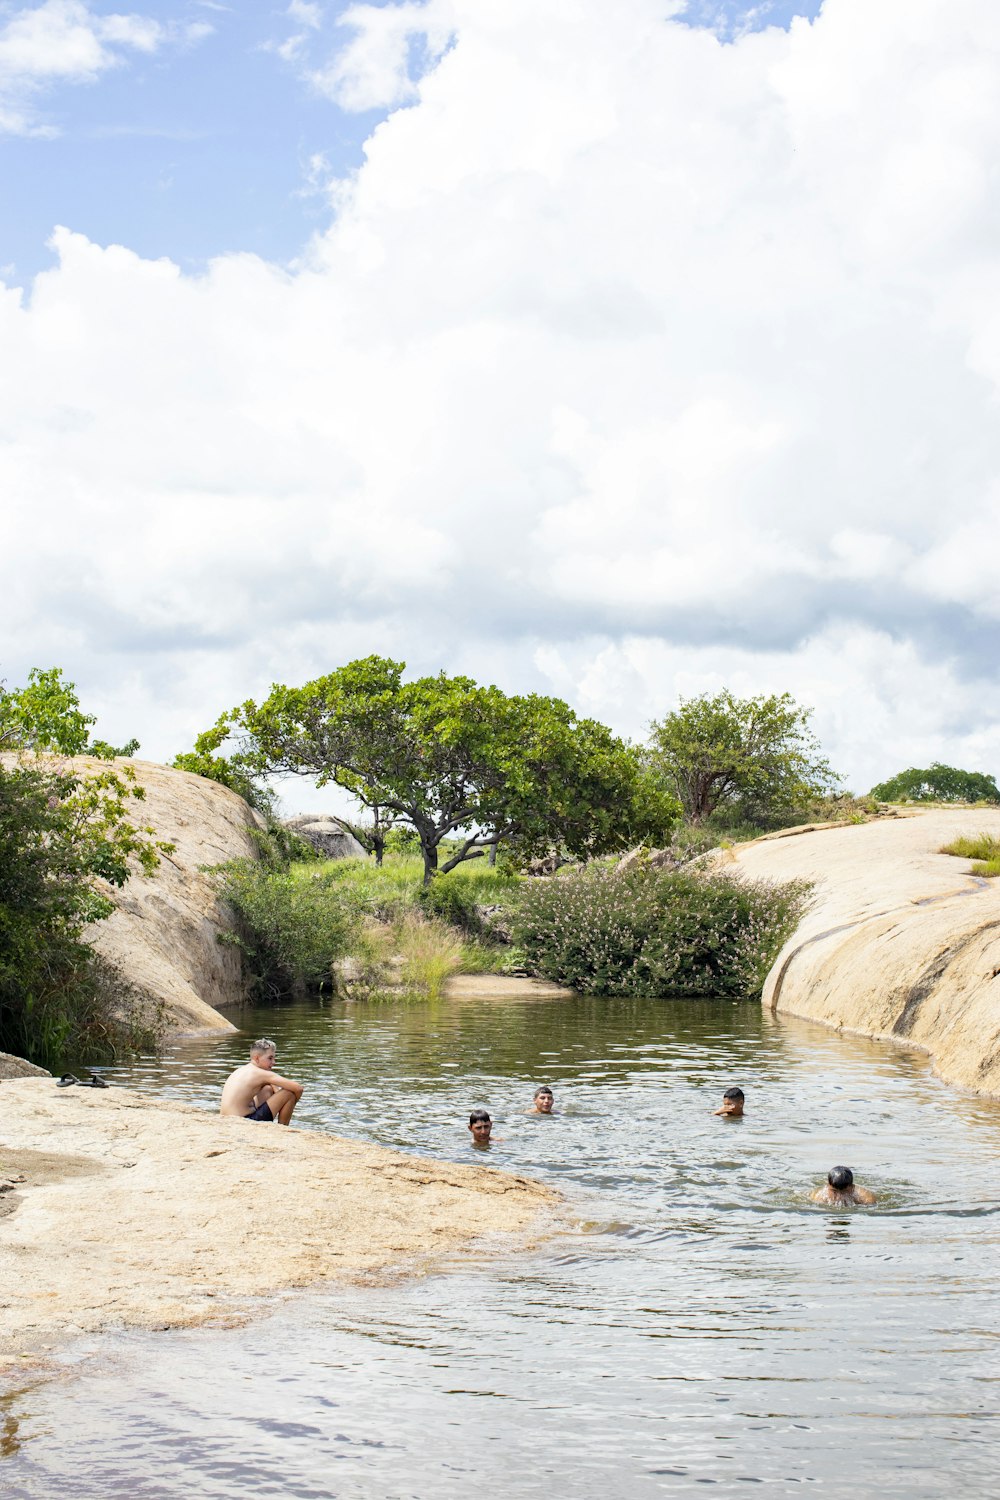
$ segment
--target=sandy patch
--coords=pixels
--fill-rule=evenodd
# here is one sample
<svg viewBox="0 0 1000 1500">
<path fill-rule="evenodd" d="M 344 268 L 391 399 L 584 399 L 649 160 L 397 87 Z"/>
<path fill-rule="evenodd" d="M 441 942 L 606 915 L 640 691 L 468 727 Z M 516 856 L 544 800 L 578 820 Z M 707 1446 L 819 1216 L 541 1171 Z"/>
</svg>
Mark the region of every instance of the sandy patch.
<svg viewBox="0 0 1000 1500">
<path fill-rule="evenodd" d="M 500 1000 L 523 999 L 548 1000 L 576 997 L 574 991 L 546 981 L 528 978 L 484 974 L 486 975 L 458 975 L 446 981 L 445 992 L 449 999 Z"/>
<path fill-rule="evenodd" d="M 5 1330 L 0 1366 L 67 1336 L 122 1326 L 169 1327 L 244 1320 L 252 1298 L 331 1278 L 358 1279 L 427 1271 L 444 1255 L 483 1236 L 507 1236 L 515 1244 L 545 1224 L 559 1200 L 553 1192 L 530 1179 L 488 1168 L 441 1163 L 315 1132 L 225 1118 L 123 1089 L 58 1089 L 51 1079 L 25 1078 L 0 1084 L 0 1180 L 11 1185 L 0 1197 L 14 1208 L 0 1218 L 0 1322 Z"/>
</svg>

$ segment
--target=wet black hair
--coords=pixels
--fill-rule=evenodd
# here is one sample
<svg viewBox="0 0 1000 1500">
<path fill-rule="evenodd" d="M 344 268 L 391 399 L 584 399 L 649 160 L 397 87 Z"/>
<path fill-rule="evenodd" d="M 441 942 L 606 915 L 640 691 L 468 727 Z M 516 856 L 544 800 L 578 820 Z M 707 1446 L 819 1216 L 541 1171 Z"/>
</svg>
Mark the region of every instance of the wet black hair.
<svg viewBox="0 0 1000 1500">
<path fill-rule="evenodd" d="M 490 1113 L 485 1109 L 474 1109 L 470 1114 L 469 1121 L 470 1126 L 479 1122 L 487 1122 L 492 1123 Z"/>
<path fill-rule="evenodd" d="M 744 1100 L 744 1093 L 739 1087 L 731 1087 L 724 1092 L 723 1099 L 738 1100 Z"/>
<path fill-rule="evenodd" d="M 830 1169 L 828 1176 L 828 1182 L 830 1186 L 839 1191 L 845 1190 L 853 1185 L 854 1179 L 852 1169 L 841 1164 Z"/>
</svg>

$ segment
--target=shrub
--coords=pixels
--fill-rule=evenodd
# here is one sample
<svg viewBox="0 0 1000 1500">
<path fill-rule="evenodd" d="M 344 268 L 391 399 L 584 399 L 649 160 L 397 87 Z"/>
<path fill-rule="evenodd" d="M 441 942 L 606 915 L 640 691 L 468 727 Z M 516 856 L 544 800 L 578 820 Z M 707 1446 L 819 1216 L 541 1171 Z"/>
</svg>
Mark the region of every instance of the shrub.
<svg viewBox="0 0 1000 1500">
<path fill-rule="evenodd" d="M 156 867 L 156 851 L 171 847 L 150 842 L 127 818 L 128 802 L 138 793 L 128 767 L 80 772 L 65 763 L 24 756 L 13 765 L 0 765 L 0 1048 L 53 1068 L 70 1055 L 108 1061 L 146 1043 L 156 1021 L 137 1022 L 132 1005 L 124 1006 L 124 986 L 96 958 L 83 936 L 87 926 L 115 910 L 105 883 L 124 884 L 137 858 L 148 871 Z"/>
<path fill-rule="evenodd" d="M 529 884 L 523 892 L 514 926 L 514 939 L 522 946 L 529 971 L 588 993 L 614 995 L 694 995 L 740 997 L 759 996 L 766 974 L 804 907 L 808 886 L 800 881 L 783 885 L 685 869 L 664 871 L 641 866 L 620 874 L 598 868 Z"/>
<path fill-rule="evenodd" d="M 415 908 L 424 869 L 420 857 L 404 856 L 387 856 L 381 867 L 368 859 L 359 858 L 328 861 L 312 869 L 339 892 L 347 908 L 359 918 L 367 918 L 384 923 L 395 923 Z M 298 867 L 293 867 L 293 873 L 300 873 Z"/>
<path fill-rule="evenodd" d="M 241 917 L 243 928 L 237 939 L 248 961 L 254 988 L 270 995 L 300 994 L 333 988 L 332 964 L 350 950 L 356 926 L 355 914 L 338 881 L 329 874 L 329 867 L 319 870 L 309 864 L 284 871 L 269 869 L 249 860 L 237 860 L 220 870 L 220 891 Z"/>
<path fill-rule="evenodd" d="M 423 910 L 444 920 L 468 936 L 487 939 L 494 934 L 494 919 L 498 908 L 502 910 L 516 899 L 519 882 L 516 876 L 486 868 L 479 872 L 464 872 L 460 866 L 454 873 L 438 877 L 430 886 L 419 889 L 418 900 Z"/>
</svg>

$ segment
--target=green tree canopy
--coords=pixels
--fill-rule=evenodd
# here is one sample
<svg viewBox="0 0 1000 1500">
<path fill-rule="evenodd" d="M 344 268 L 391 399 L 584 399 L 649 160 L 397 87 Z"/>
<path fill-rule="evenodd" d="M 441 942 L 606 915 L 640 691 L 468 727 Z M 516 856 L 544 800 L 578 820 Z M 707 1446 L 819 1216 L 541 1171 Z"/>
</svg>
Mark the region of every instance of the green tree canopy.
<svg viewBox="0 0 1000 1500">
<path fill-rule="evenodd" d="M 82 713 L 74 683 L 64 681 L 60 668 L 42 669 L 34 668 L 29 673 L 27 684 L 23 688 L 11 690 L 0 684 L 0 750 L 32 751 L 70 756 L 86 754 L 102 759 L 132 756 L 140 743 L 134 739 L 122 747 L 115 747 L 102 740 L 91 740 L 90 731 L 96 720 L 95 716 Z"/>
<path fill-rule="evenodd" d="M 721 808 L 737 809 L 752 822 L 772 818 L 811 798 L 836 789 L 838 783 L 809 728 L 811 710 L 798 706 L 789 693 L 738 699 L 727 689 L 715 694 L 681 700 L 679 708 L 651 726 L 652 736 L 647 753 L 648 763 L 680 801 L 689 820 L 697 825 Z"/>
<path fill-rule="evenodd" d="M 873 787 L 870 794 L 875 799 L 888 802 L 917 801 L 980 802 L 1000 803 L 1000 790 L 994 777 L 985 773 L 966 771 L 935 762 L 927 769 L 910 768 Z"/>
<path fill-rule="evenodd" d="M 275 685 L 264 703 L 247 702 L 222 717 L 198 742 L 203 754 L 213 754 L 233 732 L 240 742 L 233 759 L 247 774 L 301 773 L 346 789 L 369 811 L 413 828 L 421 844 L 425 881 L 485 852 L 500 839 L 522 860 L 557 848 L 572 858 L 586 858 L 668 836 L 680 810 L 674 798 L 645 772 L 639 753 L 595 721 L 580 718 L 562 701 L 537 695 L 510 696 L 465 677 L 441 674 L 403 682 L 404 664 L 375 656 L 352 662 L 298 689 Z M 444 840 L 457 840 L 458 846 L 442 864 L 439 855 Z"/>
</svg>

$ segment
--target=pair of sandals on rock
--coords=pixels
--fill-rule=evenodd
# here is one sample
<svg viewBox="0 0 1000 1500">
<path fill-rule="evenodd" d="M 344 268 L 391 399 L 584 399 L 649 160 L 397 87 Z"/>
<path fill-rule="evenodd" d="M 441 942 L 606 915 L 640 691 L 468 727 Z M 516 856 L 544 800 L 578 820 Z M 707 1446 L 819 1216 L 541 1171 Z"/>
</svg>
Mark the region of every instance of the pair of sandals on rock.
<svg viewBox="0 0 1000 1500">
<path fill-rule="evenodd" d="M 106 1080 L 96 1075 L 92 1075 L 88 1080 L 81 1080 L 71 1074 L 64 1074 L 57 1081 L 57 1087 L 65 1087 L 76 1085 L 83 1087 L 102 1088 L 110 1087 Z"/>
</svg>

